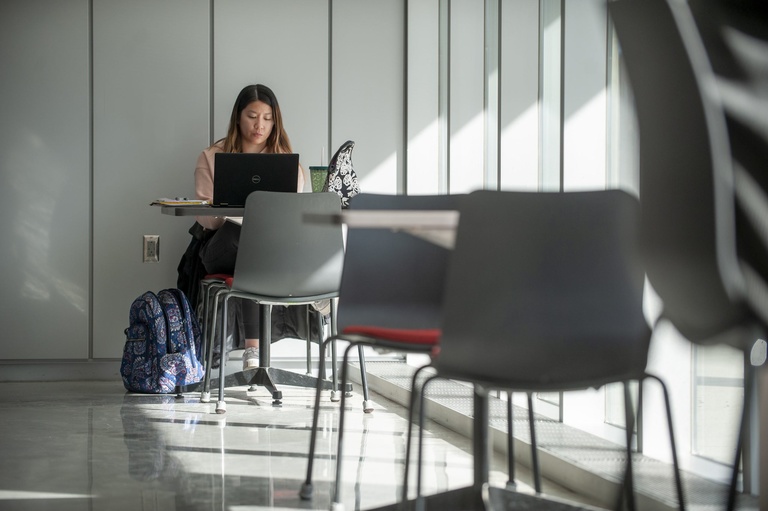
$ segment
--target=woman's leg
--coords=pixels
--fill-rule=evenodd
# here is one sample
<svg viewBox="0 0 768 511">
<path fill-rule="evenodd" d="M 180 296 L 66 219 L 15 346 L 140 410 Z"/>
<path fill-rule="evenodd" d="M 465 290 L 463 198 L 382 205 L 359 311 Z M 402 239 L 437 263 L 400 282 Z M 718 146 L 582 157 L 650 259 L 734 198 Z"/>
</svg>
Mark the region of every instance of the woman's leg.
<svg viewBox="0 0 768 511">
<path fill-rule="evenodd" d="M 259 353 L 258 349 L 259 343 L 260 326 L 259 315 L 260 313 L 258 304 L 249 300 L 243 300 L 242 307 L 242 311 L 245 334 L 245 350 L 243 354 L 243 370 L 259 367 Z"/>
<path fill-rule="evenodd" d="M 239 242 L 241 227 L 233 222 L 225 222 L 205 245 L 201 251 L 200 255 L 206 270 L 209 274 L 218 273 L 233 274 Z M 259 367 L 259 305 L 249 300 L 242 300 L 242 316 L 245 333 L 245 350 L 243 356 L 243 370 Z"/>
</svg>

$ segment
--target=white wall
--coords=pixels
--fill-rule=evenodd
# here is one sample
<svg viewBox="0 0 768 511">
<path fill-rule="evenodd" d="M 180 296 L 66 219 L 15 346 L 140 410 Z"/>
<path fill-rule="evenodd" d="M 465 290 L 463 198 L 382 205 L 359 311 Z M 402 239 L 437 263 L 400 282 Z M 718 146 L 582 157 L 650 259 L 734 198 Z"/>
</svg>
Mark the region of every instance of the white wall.
<svg viewBox="0 0 768 511">
<path fill-rule="evenodd" d="M 332 137 L 331 154 L 347 140 L 354 140 L 353 164 L 360 181 L 361 190 L 393 194 L 402 189 L 404 162 L 404 47 L 405 19 L 404 2 L 373 0 L 333 0 L 332 26 L 332 73 L 331 114 Z"/>
<path fill-rule="evenodd" d="M 507 190 L 523 190 L 534 191 L 539 189 L 539 33 L 539 0 L 504 0 L 501 5 L 501 104 L 500 161 L 501 171 L 500 188 Z"/>
<path fill-rule="evenodd" d="M 601 189 L 606 187 L 606 108 L 607 64 L 606 60 L 608 25 L 604 0 L 573 0 L 565 3 L 563 17 L 565 24 L 563 65 L 563 118 L 564 124 L 563 147 L 564 167 L 563 190 Z"/>
<path fill-rule="evenodd" d="M 438 118 L 439 112 L 438 95 L 434 92 L 439 89 L 439 0 L 409 1 L 407 14 L 409 21 L 407 29 L 408 46 L 407 57 L 407 133 L 408 144 L 407 155 L 407 181 L 405 185 L 407 193 L 413 195 L 436 194 L 440 191 L 439 155 L 438 148 L 440 136 Z"/>
<path fill-rule="evenodd" d="M 0 210 L 4 216 L 0 277 L 5 284 L 1 306 L 5 337 L 0 346 L 0 361 L 28 362 L 104 360 L 117 376 L 131 301 L 145 291 L 176 286 L 177 265 L 188 243 L 191 220 L 163 215 L 148 203 L 159 196 L 192 196 L 194 163 L 201 150 L 224 135 L 235 96 L 245 84 L 267 83 L 278 96 L 291 140 L 305 167 L 323 162 L 347 139 L 355 140 L 354 164 L 365 190 L 396 193 L 404 177 L 404 2 L 341 1 L 293 0 L 162 0 L 126 2 L 115 0 L 10 0 L 0 3 L 0 110 L 2 117 L 0 144 Z M 160 263 L 142 263 L 141 251 L 143 234 L 160 234 Z M 0 363 L 1 378 L 24 365 Z"/>
<path fill-rule="evenodd" d="M 206 0 L 164 0 L 160 2 L 126 2 L 118 0 L 93 0 L 93 90 L 93 165 L 91 198 L 93 259 L 91 304 L 93 313 L 92 330 L 93 358 L 113 358 L 121 355 L 124 342 L 123 329 L 128 326 L 128 309 L 132 300 L 144 292 L 175 286 L 177 264 L 189 240 L 186 230 L 192 225 L 192 220 L 162 216 L 157 208 L 147 205 L 156 197 L 193 196 L 193 174 L 196 155 L 208 144 L 209 48 L 208 4 Z M 160 264 L 142 262 L 143 234 L 160 234 Z M 27 352 L 29 358 L 47 358 L 36 352 Z"/>
<path fill-rule="evenodd" d="M 0 3 L 0 174 L 0 210 L 2 218 L 0 253 L 0 278 L 4 286 L 0 299 L 0 321 L 3 330 L 0 352 L 1 359 L 40 358 L 87 358 L 89 353 L 90 303 L 90 157 L 88 0 L 7 0 Z"/>
<path fill-rule="evenodd" d="M 267 0 L 224 0 L 213 3 L 213 125 L 212 142 L 225 136 L 234 100 L 244 85 L 260 83 L 271 88 L 279 101 L 286 129 L 295 151 L 300 154 L 300 162 L 304 168 L 320 164 L 321 151 L 325 150 L 327 155 L 328 102 L 328 65 L 329 9 L 327 0 L 287 0 L 278 2 Z"/>
</svg>

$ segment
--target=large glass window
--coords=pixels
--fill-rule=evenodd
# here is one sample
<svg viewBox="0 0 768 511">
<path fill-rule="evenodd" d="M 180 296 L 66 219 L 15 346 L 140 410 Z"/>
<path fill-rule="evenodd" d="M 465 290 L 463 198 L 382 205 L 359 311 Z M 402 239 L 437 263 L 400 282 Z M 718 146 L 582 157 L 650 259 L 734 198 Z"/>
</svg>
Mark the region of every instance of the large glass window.
<svg viewBox="0 0 768 511">
<path fill-rule="evenodd" d="M 625 393 L 624 384 L 620 383 L 606 385 L 605 392 L 605 423 L 622 428 L 626 428 Z M 633 381 L 629 383 L 629 393 L 633 409 L 637 420 L 639 393 L 639 387 L 638 382 Z"/>
<path fill-rule="evenodd" d="M 744 368 L 743 353 L 729 346 L 717 345 L 715 346 L 698 346 L 693 349 L 694 365 L 693 405 L 692 416 L 692 448 L 693 454 L 724 464 L 733 463 L 736 442 L 744 394 Z"/>
</svg>

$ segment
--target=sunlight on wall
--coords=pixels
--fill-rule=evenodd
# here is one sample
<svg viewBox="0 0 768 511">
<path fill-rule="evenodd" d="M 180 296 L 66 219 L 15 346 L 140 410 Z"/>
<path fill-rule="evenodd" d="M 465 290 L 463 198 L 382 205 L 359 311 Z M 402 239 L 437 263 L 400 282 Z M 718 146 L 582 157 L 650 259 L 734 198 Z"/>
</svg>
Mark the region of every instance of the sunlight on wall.
<svg viewBox="0 0 768 511">
<path fill-rule="evenodd" d="M 483 151 L 484 118 L 482 110 L 451 136 L 450 175 L 450 193 L 464 193 L 483 188 L 484 183 L 483 174 Z"/>
<path fill-rule="evenodd" d="M 19 296 L 34 302 L 47 302 L 62 300 L 75 308 L 78 312 L 85 313 L 87 308 L 87 291 L 73 281 L 61 277 L 68 277 L 71 272 L 62 272 L 69 262 L 61 259 L 62 243 L 68 240 L 66 235 L 60 234 L 66 223 L 62 218 L 60 206 L 66 199 L 66 171 L 51 155 L 53 151 L 38 134 L 28 133 L 21 145 L 26 148 L 10 159 L 10 168 L 27 169 L 27 172 L 11 173 L 9 177 L 9 185 L 21 205 L 12 238 L 15 273 L 23 277 L 17 290 Z"/>
<path fill-rule="evenodd" d="M 369 172 L 362 176 L 358 174 L 361 190 L 361 192 L 366 193 L 397 194 L 397 160 L 398 154 L 392 153 L 384 160 Z"/>
<path fill-rule="evenodd" d="M 538 108 L 537 104 L 533 104 L 502 129 L 500 138 L 501 150 L 501 174 L 500 189 L 507 190 L 536 191 L 539 185 L 538 156 Z"/>
<path fill-rule="evenodd" d="M 601 90 L 572 115 L 565 120 L 564 152 L 565 157 L 564 190 L 578 190 L 604 189 L 606 180 L 606 152 L 605 137 L 606 101 L 605 91 Z"/>
<path fill-rule="evenodd" d="M 408 141 L 407 190 L 409 195 L 418 195 L 437 194 L 439 190 L 439 174 L 437 152 L 438 128 L 439 124 L 437 117 L 436 119 Z"/>
</svg>

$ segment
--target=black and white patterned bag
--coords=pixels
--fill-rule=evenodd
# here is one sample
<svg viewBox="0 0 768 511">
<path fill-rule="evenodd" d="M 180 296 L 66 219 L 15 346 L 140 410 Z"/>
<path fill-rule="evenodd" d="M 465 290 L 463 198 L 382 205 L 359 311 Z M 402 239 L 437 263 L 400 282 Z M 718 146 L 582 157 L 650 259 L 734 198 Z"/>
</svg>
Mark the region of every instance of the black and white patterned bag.
<svg viewBox="0 0 768 511">
<path fill-rule="evenodd" d="M 336 193 L 340 196 L 342 208 L 347 208 L 351 198 L 360 193 L 360 188 L 358 180 L 352 164 L 351 154 L 355 144 L 353 141 L 349 140 L 341 146 L 330 160 L 327 179 L 322 191 Z"/>
</svg>

